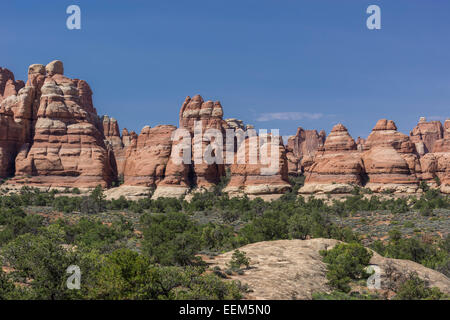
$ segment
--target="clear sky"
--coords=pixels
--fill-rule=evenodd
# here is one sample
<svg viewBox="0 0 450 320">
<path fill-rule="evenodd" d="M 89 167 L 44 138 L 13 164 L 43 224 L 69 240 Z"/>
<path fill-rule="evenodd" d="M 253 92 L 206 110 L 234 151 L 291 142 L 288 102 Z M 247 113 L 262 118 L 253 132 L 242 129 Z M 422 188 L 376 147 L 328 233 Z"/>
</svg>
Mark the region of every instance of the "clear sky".
<svg viewBox="0 0 450 320">
<path fill-rule="evenodd" d="M 177 124 L 179 108 L 187 95 L 201 94 L 205 100 L 221 100 L 226 117 L 238 118 L 259 128 L 280 128 L 283 135 L 295 134 L 298 125 L 308 129 L 324 129 L 329 132 L 334 124 L 342 122 L 354 137 L 367 136 L 377 120 L 381 118 L 393 119 L 401 131 L 408 133 L 422 116 L 442 120 L 450 116 L 450 0 L 390 0 L 386 1 L 342 0 L 275 0 L 267 1 L 203 0 L 101 1 L 97 0 L 75 1 L 22 0 L 2 2 L 0 25 L 0 65 L 13 71 L 18 79 L 26 79 L 28 65 L 35 63 L 45 64 L 55 59 L 63 60 L 66 75 L 87 80 L 94 91 L 94 103 L 100 115 L 107 114 L 118 119 L 120 125 L 139 132 L 144 125 Z M 67 30 L 66 25 L 66 7 L 75 3 L 81 7 L 81 30 Z M 366 26 L 366 8 L 372 4 L 381 6 L 381 30 L 368 30 Z"/>
</svg>

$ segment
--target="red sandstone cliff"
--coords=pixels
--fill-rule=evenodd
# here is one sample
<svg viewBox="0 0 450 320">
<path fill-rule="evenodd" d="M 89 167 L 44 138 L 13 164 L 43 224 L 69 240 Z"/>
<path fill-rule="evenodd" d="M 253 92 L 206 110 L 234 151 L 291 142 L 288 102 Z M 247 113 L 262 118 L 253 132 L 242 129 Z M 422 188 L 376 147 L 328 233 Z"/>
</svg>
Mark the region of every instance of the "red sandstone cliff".
<svg viewBox="0 0 450 320">
<path fill-rule="evenodd" d="M 332 130 L 326 139 L 323 147 L 319 148 L 312 161 L 312 164 L 305 173 L 306 178 L 304 187 L 299 190 L 300 193 L 328 192 L 333 193 L 348 193 L 352 191 L 354 185 L 361 185 L 363 181 L 363 165 L 360 152 L 358 152 L 356 143 L 351 137 L 346 129 L 342 124 L 334 125 Z"/>
<path fill-rule="evenodd" d="M 29 67 L 27 85 L 19 90 L 9 90 L 8 96 L 4 94 L 1 102 L 2 122 L 6 124 L 4 128 L 7 132 L 6 138 L 9 146 L 3 150 L 11 150 L 7 157 L 3 156 L 7 152 L 2 151 L 2 162 L 8 162 L 2 175 L 15 175 L 12 183 L 18 183 L 59 187 L 94 187 L 98 185 L 107 186 L 116 179 L 114 160 L 110 158 L 111 153 L 105 144 L 100 122 L 92 102 L 92 92 L 88 84 L 82 80 L 68 78 L 63 75 L 64 71 L 62 62 L 56 60 L 45 66 L 36 64 Z M 14 166 L 9 162 L 14 158 Z M 10 171 L 15 167 L 15 172 Z"/>
<path fill-rule="evenodd" d="M 156 188 L 154 196 L 181 196 L 191 189 L 200 188 L 209 189 L 220 181 L 228 166 L 231 180 L 225 190 L 232 195 L 248 194 L 254 196 L 281 194 L 289 190 L 288 174 L 306 174 L 305 185 L 299 193 L 348 193 L 356 184 L 378 192 L 389 190 L 404 193 L 419 192 L 419 182 L 424 181 L 446 193 L 450 193 L 450 119 L 442 125 L 439 121 L 426 121 L 423 117 L 408 136 L 397 131 L 394 121 L 383 119 L 378 121 L 367 139 L 358 138 L 356 143 L 342 124 L 336 125 L 326 139 L 324 131 L 298 129 L 296 135 L 289 138 L 287 145 L 269 135 L 267 141 L 249 134 L 253 128 L 234 118 L 223 120 L 223 110 L 220 102 L 204 101 L 201 96 L 187 97 L 179 112 L 179 128 L 185 130 L 189 144 L 189 150 L 180 150 L 181 139 L 172 141 L 177 127 L 169 125 L 159 125 L 153 128 L 144 127 L 139 135 L 126 129 L 120 130 L 117 120 L 106 116 L 100 119 L 93 104 L 91 88 L 84 80 L 66 78 L 62 62 L 54 61 L 45 66 L 37 64 L 29 66 L 27 83 L 15 79 L 11 71 L 0 67 L 0 178 L 12 178 L 9 183 L 56 187 L 93 187 L 97 185 L 107 186 L 123 177 L 125 187 Z M 236 139 L 226 140 L 226 130 L 247 135 L 239 145 Z M 277 150 L 276 160 L 277 166 L 267 174 L 270 163 L 260 161 L 271 159 L 270 150 Z M 176 156 L 188 151 L 190 163 L 175 163 Z M 217 161 L 205 162 L 204 156 L 208 152 Z M 243 162 L 238 162 L 238 156 L 244 149 L 246 155 Z M 232 164 L 216 163 L 221 156 L 224 161 L 232 159 Z M 223 154 L 216 153 L 218 145 L 223 148 Z M 231 145 L 231 155 L 226 154 L 226 147 Z M 256 163 L 249 161 L 254 155 L 258 159 Z"/>
<path fill-rule="evenodd" d="M 323 129 L 319 133 L 315 130 L 305 130 L 301 127 L 298 128 L 295 136 L 290 136 L 286 147 L 287 155 L 286 153 L 288 164 L 288 171 L 290 175 L 297 175 L 306 171 L 312 162 L 311 162 L 316 152 L 324 143 L 327 135 Z"/>
</svg>

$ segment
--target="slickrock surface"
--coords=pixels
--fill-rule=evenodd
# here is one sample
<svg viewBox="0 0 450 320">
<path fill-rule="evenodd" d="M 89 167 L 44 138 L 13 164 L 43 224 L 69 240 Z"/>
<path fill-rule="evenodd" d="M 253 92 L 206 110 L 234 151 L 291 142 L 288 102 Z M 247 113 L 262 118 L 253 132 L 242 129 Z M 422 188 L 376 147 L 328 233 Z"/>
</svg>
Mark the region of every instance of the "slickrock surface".
<svg viewBox="0 0 450 320">
<path fill-rule="evenodd" d="M 326 283 L 326 266 L 322 261 L 319 250 L 330 249 L 340 241 L 319 238 L 307 240 L 283 240 L 260 242 L 247 245 L 240 248 L 250 259 L 250 269 L 246 270 L 243 275 L 234 274 L 230 279 L 239 280 L 243 283 L 248 285 L 252 291 L 246 295 L 246 299 L 278 300 L 305 299 L 311 299 L 313 292 L 331 292 Z M 450 279 L 438 272 L 411 261 L 385 258 L 374 252 L 370 264 L 379 266 L 381 270 L 382 289 L 383 285 L 384 273 L 388 264 L 392 264 L 402 275 L 413 271 L 417 272 L 419 277 L 429 280 L 429 286 L 435 286 L 445 293 L 450 293 Z M 231 259 L 233 252 L 232 251 L 220 255 L 211 260 L 207 260 L 211 268 L 218 266 L 223 270 L 227 269 L 227 264 Z"/>
</svg>

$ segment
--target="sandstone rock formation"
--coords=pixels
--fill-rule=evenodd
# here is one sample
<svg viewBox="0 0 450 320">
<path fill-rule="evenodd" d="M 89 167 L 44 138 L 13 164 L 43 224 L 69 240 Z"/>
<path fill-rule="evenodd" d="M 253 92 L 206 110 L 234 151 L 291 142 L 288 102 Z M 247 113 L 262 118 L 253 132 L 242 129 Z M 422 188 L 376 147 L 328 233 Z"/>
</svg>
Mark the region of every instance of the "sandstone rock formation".
<svg viewBox="0 0 450 320">
<path fill-rule="evenodd" d="M 359 137 L 358 137 L 356 141 L 357 146 L 357 150 L 359 151 L 363 151 L 364 150 L 364 146 L 366 142 L 366 139 Z"/>
<path fill-rule="evenodd" d="M 318 149 L 314 157 L 312 165 L 308 168 L 305 174 L 305 184 L 298 192 L 304 194 L 313 193 L 348 193 L 352 191 L 355 185 L 361 185 L 363 182 L 363 164 L 355 142 L 351 137 L 345 127 L 341 124 L 335 125 L 325 141 L 324 145 Z"/>
<path fill-rule="evenodd" d="M 149 188 L 157 188 L 153 196 L 180 196 L 191 190 L 208 190 L 221 181 L 228 167 L 230 174 L 230 181 L 226 189 L 231 195 L 278 196 L 289 189 L 288 174 L 306 176 L 305 184 L 299 193 L 349 193 L 357 184 L 378 192 L 390 190 L 400 193 L 419 192 L 419 182 L 424 181 L 433 187 L 440 187 L 441 192 L 450 193 L 450 119 L 443 124 L 422 118 L 408 136 L 397 131 L 394 121 L 383 119 L 378 121 L 367 139 L 359 138 L 354 142 L 343 125 L 336 125 L 327 138 L 324 131 L 298 129 L 296 135 L 289 138 L 285 148 L 281 139 L 270 136 L 266 142 L 257 137 L 253 127 L 235 118 L 223 119 L 223 110 L 220 102 L 206 101 L 199 95 L 186 98 L 180 110 L 179 127 L 184 133 L 175 137 L 180 131 L 170 125 L 159 125 L 152 128 L 144 127 L 139 135 L 125 128 L 120 132 L 118 121 L 107 116 L 100 119 L 92 102 L 92 91 L 86 81 L 64 77 L 64 67 L 61 61 L 55 60 L 46 65 L 34 64 L 29 67 L 27 83 L 16 79 L 11 71 L 0 67 L 0 178 L 11 178 L 8 183 L 50 187 L 72 187 L 89 188 L 97 185 L 108 186 L 124 181 L 124 189 L 110 194 L 123 194 L 125 189 L 134 194 L 148 194 Z M 260 162 L 271 157 L 270 153 L 258 158 L 258 153 L 270 145 L 278 154 L 272 162 L 279 165 L 267 175 L 270 163 Z M 185 153 L 188 160 L 182 163 L 175 161 Z M 226 140 L 226 133 L 230 131 L 236 135 Z M 257 162 L 249 161 L 256 155 Z M 245 158 L 238 156 L 245 151 Z"/>
<path fill-rule="evenodd" d="M 305 171 L 305 186 L 298 191 L 302 193 L 348 193 L 354 185 L 361 185 L 375 192 L 382 192 L 387 191 L 399 193 L 411 193 L 420 192 L 419 181 L 425 181 L 431 186 L 437 187 L 439 181 L 441 184 L 441 192 L 449 193 L 448 183 L 450 139 L 444 137 L 450 136 L 446 131 L 450 126 L 450 121 L 446 121 L 443 127 L 439 121 L 428 122 L 422 117 L 417 126 L 411 131 L 410 136 L 398 132 L 395 123 L 391 120 L 382 119 L 378 121 L 367 139 L 358 138 L 356 145 L 343 126 L 335 127 L 322 148 L 318 151 L 313 159 L 309 161 L 310 168 Z"/>
<path fill-rule="evenodd" d="M 230 280 L 239 280 L 244 284 L 248 284 L 250 291 L 245 297 L 246 299 L 271 300 L 300 300 L 311 299 L 314 292 L 325 292 L 329 293 L 333 290 L 328 287 L 326 275 L 327 269 L 319 252 L 321 250 L 330 249 L 340 241 L 322 238 L 307 240 L 283 240 L 260 242 L 247 245 L 240 248 L 250 259 L 250 269 L 246 270 L 243 275 L 233 275 Z M 401 274 L 406 275 L 411 272 L 417 272 L 418 276 L 429 281 L 429 286 L 436 287 L 446 293 L 450 293 L 450 279 L 438 272 L 411 261 L 385 258 L 374 252 L 369 264 L 379 266 L 381 270 L 381 288 L 385 289 L 385 273 L 388 267 L 394 268 Z M 218 265 L 222 270 L 227 270 L 227 264 L 231 259 L 233 251 L 215 257 L 207 261 L 211 269 Z"/>
<path fill-rule="evenodd" d="M 174 141 L 171 155 L 166 168 L 164 180 L 158 185 L 154 195 L 155 198 L 165 196 L 173 195 L 177 196 L 185 194 L 192 187 L 203 188 L 208 189 L 220 181 L 220 177 L 224 175 L 224 165 L 220 163 L 213 163 L 209 164 L 204 161 L 203 157 L 208 147 L 211 147 L 213 142 L 223 147 L 224 143 L 223 139 L 226 122 L 222 119 L 223 115 L 223 111 L 220 102 L 204 101 L 200 95 L 196 95 L 191 100 L 190 96 L 186 98 L 181 108 L 179 118 L 179 127 L 187 133 L 191 140 L 190 146 L 198 145 L 199 149 L 191 148 L 191 164 L 174 162 L 175 153 L 180 151 L 177 146 L 182 140 Z M 221 141 L 215 141 L 214 138 L 208 138 L 206 134 L 209 129 L 213 129 L 222 136 L 217 138 Z"/>
<path fill-rule="evenodd" d="M 228 128 L 237 130 L 238 129 L 245 130 L 246 128 L 243 121 L 235 118 L 227 118 L 229 119 L 225 119 L 225 121 L 227 125 Z"/>
<path fill-rule="evenodd" d="M 443 138 L 443 127 L 440 121 L 433 121 L 427 122 L 425 118 L 421 117 L 417 126 L 410 132 L 411 142 L 415 143 L 417 152 L 422 156 L 426 153 L 433 152 L 433 148 L 436 141 Z"/>
<path fill-rule="evenodd" d="M 11 109 L 1 104 L 0 109 L 0 178 L 5 178 L 14 174 L 14 169 L 15 157 L 16 157 L 20 147 L 24 142 L 24 137 L 25 135 L 24 128 L 14 120 L 14 114 Z"/>
<path fill-rule="evenodd" d="M 312 164 L 312 160 L 316 152 L 324 143 L 327 135 L 323 129 L 319 133 L 315 130 L 305 130 L 301 127 L 298 128 L 295 136 L 290 136 L 286 147 L 288 163 L 288 171 L 290 175 L 297 175 L 303 173 Z"/>
<path fill-rule="evenodd" d="M 169 125 L 160 125 L 153 128 L 147 126 L 143 128 L 137 139 L 133 139 L 126 150 L 125 159 L 123 166 L 124 181 L 125 185 L 137 186 L 154 187 L 165 178 L 165 172 L 171 151 L 171 136 L 176 127 Z"/>
<path fill-rule="evenodd" d="M 108 117 L 106 115 L 102 117 L 103 133 L 109 148 L 111 149 L 113 161 L 112 166 L 117 168 L 117 176 L 123 177 L 125 163 L 126 157 L 126 148 L 124 144 L 120 135 L 118 123 L 116 119 Z"/>
<path fill-rule="evenodd" d="M 20 80 L 16 81 L 14 77 L 14 74 L 9 70 L 5 68 L 0 68 L 0 103 L 6 98 L 9 96 L 16 95 L 20 89 L 24 87 L 24 82 Z"/>
<path fill-rule="evenodd" d="M 415 172 L 420 172 L 420 166 L 414 143 L 410 139 L 407 135 L 398 132 L 395 123 L 391 120 L 381 119 L 376 124 L 368 138 L 364 146 L 364 152 L 362 156 L 364 163 L 364 167 L 369 181 L 366 187 L 376 192 L 380 192 L 386 190 L 392 190 L 397 192 L 412 193 L 417 191 L 418 187 L 418 180 Z"/>
<path fill-rule="evenodd" d="M 226 123 L 226 128 L 229 129 L 237 130 L 240 129 L 244 131 L 251 129 L 254 129 L 254 126 L 249 124 L 245 125 L 243 121 L 235 118 L 229 118 L 224 120 Z"/>
<path fill-rule="evenodd" d="M 450 120 L 446 120 L 444 124 L 442 138 L 434 142 L 433 147 L 433 152 L 425 154 L 420 160 L 421 168 L 422 172 L 421 179 L 428 182 L 431 185 L 436 187 L 440 187 L 441 192 L 446 193 L 450 193 Z"/>
<path fill-rule="evenodd" d="M 16 148 L 14 183 L 23 183 L 37 185 L 72 187 L 93 187 L 97 185 L 108 186 L 116 177 L 116 173 L 112 165 L 113 161 L 105 144 L 100 122 L 92 103 L 92 92 L 88 84 L 82 80 L 66 78 L 63 74 L 63 66 L 61 61 L 54 61 L 45 66 L 36 64 L 29 67 L 27 85 L 18 91 L 10 90 L 9 96 L 4 95 L 1 104 L 3 112 L 2 120 L 8 133 L 7 140 L 15 142 Z M 11 169 L 7 169 L 4 174 L 11 175 Z M 20 130 L 20 137 L 13 133 Z M 11 168 L 10 164 L 4 167 Z"/>
<path fill-rule="evenodd" d="M 231 196 L 241 196 L 245 194 L 254 197 L 258 196 L 262 198 L 272 199 L 277 195 L 281 195 L 291 189 L 288 181 L 287 160 L 281 137 L 276 138 L 268 134 L 266 138 L 255 136 L 247 138 L 239 147 L 232 165 L 230 166 L 231 170 L 231 178 L 228 184 L 224 190 Z M 241 159 L 239 155 L 243 155 Z"/>
</svg>

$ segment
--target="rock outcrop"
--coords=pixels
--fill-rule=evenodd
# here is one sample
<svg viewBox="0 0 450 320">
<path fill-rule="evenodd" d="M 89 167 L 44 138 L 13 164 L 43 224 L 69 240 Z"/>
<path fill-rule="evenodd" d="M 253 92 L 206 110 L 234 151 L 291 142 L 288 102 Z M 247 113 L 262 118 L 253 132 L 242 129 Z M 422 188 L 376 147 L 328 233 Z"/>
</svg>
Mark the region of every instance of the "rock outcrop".
<svg viewBox="0 0 450 320">
<path fill-rule="evenodd" d="M 5 178 L 14 175 L 15 159 L 20 148 L 24 141 L 25 132 L 22 126 L 14 120 L 14 114 L 11 109 L 2 105 L 0 108 L 0 178 Z"/>
<path fill-rule="evenodd" d="M 319 148 L 323 146 L 327 135 L 323 129 L 319 133 L 315 130 L 305 130 L 301 127 L 298 128 L 295 136 L 290 136 L 286 147 L 288 164 L 288 171 L 290 175 L 298 175 L 306 171 L 312 163 L 312 159 Z"/>
<path fill-rule="evenodd" d="M 247 285 L 250 289 L 244 298 L 260 300 L 302 300 L 311 299 L 314 292 L 325 292 L 329 293 L 333 290 L 327 285 L 328 281 L 326 277 L 327 269 L 319 250 L 328 250 L 335 246 L 339 240 L 317 238 L 308 240 L 282 240 L 259 242 L 247 245 L 239 248 L 250 260 L 250 269 L 246 270 L 243 275 L 233 274 L 230 280 L 238 280 Z M 379 266 L 381 274 L 381 290 L 386 290 L 386 272 L 394 270 L 399 274 L 405 276 L 412 272 L 416 272 L 419 277 L 427 280 L 430 287 L 437 287 L 444 293 L 450 294 L 450 280 L 443 274 L 412 261 L 386 258 L 374 252 L 369 264 Z M 233 251 L 229 251 L 206 261 L 212 269 L 217 266 L 222 270 L 226 270 L 228 264 L 232 257 Z"/>
<path fill-rule="evenodd" d="M 349 134 L 346 128 L 342 124 L 334 125 L 332 130 L 326 139 L 324 145 L 318 149 L 310 166 L 305 173 L 305 184 L 298 192 L 302 194 L 315 193 L 348 193 L 352 191 L 355 185 L 362 185 L 364 178 L 364 171 L 361 156 L 356 144 Z"/>
<path fill-rule="evenodd" d="M 342 124 L 336 125 L 326 138 L 324 131 L 298 129 L 296 135 L 289 137 L 285 148 L 280 137 L 262 135 L 258 137 L 253 127 L 235 118 L 223 119 L 223 110 L 220 102 L 206 101 L 199 95 L 185 98 L 179 113 L 179 130 L 172 125 L 145 126 L 139 135 L 125 128 L 120 132 L 118 121 L 107 116 L 100 119 L 93 104 L 91 87 L 85 81 L 64 76 L 64 67 L 61 61 L 55 60 L 46 65 L 36 64 L 29 66 L 27 83 L 16 79 L 11 71 L 0 67 L 0 179 L 9 178 L 9 184 L 27 184 L 46 187 L 69 187 L 90 188 L 100 185 L 107 187 L 124 181 L 124 190 L 110 193 L 114 195 L 130 191 L 135 198 L 155 188 L 154 198 L 162 196 L 179 197 L 191 190 L 208 190 L 218 184 L 228 170 L 231 178 L 225 189 L 231 196 L 244 195 L 265 197 L 278 196 L 289 190 L 288 175 L 305 174 L 305 185 L 298 191 L 302 194 L 321 193 L 349 193 L 357 185 L 369 188 L 374 192 L 393 191 L 399 193 L 420 192 L 419 184 L 422 180 L 445 193 L 450 193 L 450 122 L 428 121 L 423 117 L 408 136 L 397 131 L 394 121 L 383 119 L 378 121 L 367 139 L 358 137 L 356 143 Z M 227 139 L 231 131 L 232 137 Z"/>
<path fill-rule="evenodd" d="M 258 196 L 262 198 L 272 199 L 290 190 L 291 187 L 288 181 L 288 171 L 286 154 L 281 137 L 276 138 L 269 134 L 266 137 L 258 136 L 249 137 L 239 146 L 232 165 L 230 166 L 231 178 L 228 184 L 224 190 L 231 196 L 242 196 L 246 194 L 252 197 Z"/>
<path fill-rule="evenodd" d="M 6 98 L 13 95 L 17 95 L 18 91 L 25 86 L 24 82 L 20 80 L 16 81 L 13 73 L 9 70 L 5 68 L 0 68 L 0 103 Z"/>
<path fill-rule="evenodd" d="M 4 127 L 8 129 L 8 140 L 15 141 L 17 155 L 14 162 L 15 170 L 15 176 L 12 182 L 17 183 L 61 187 L 94 187 L 98 185 L 107 186 L 117 178 L 111 155 L 105 143 L 100 122 L 92 103 L 92 92 L 88 84 L 82 80 L 66 78 L 63 74 L 63 67 L 62 62 L 56 60 L 45 66 L 36 64 L 29 67 L 27 85 L 17 91 L 10 90 L 9 96 L 4 95 L 1 104 L 4 116 L 2 121 L 9 124 Z M 9 175 L 12 169 L 7 169 L 5 173 Z M 20 137 L 13 133 L 20 130 Z M 14 124 L 10 121 L 13 116 Z M 11 168 L 10 164 L 4 168 Z"/>
<path fill-rule="evenodd" d="M 421 168 L 422 172 L 421 179 L 428 182 L 431 186 L 440 187 L 441 192 L 446 193 L 450 193 L 450 121 L 449 119 L 444 122 L 442 139 L 436 140 L 433 145 L 433 152 L 425 154 L 420 160 Z"/>
<path fill-rule="evenodd" d="M 155 188 L 164 178 L 167 164 L 169 160 L 172 145 L 171 140 L 172 133 L 176 130 L 176 127 L 171 125 L 160 125 L 153 128 L 147 126 L 143 128 L 137 139 L 132 139 L 130 144 L 127 148 L 123 165 L 124 184 L 132 186 L 142 186 Z"/>
<path fill-rule="evenodd" d="M 112 167 L 116 167 L 117 175 L 122 179 L 124 172 L 125 163 L 126 157 L 126 148 L 122 140 L 119 129 L 119 125 L 116 119 L 108 117 L 106 115 L 102 117 L 103 133 L 109 148 L 112 153 L 113 153 L 111 157 L 113 161 L 111 165 Z"/>
<path fill-rule="evenodd" d="M 226 128 L 229 129 L 237 130 L 240 129 L 244 131 L 251 129 L 254 129 L 254 126 L 249 124 L 245 125 L 243 121 L 235 118 L 229 118 L 224 120 L 226 123 Z"/>
<path fill-rule="evenodd" d="M 395 192 L 408 193 L 415 193 L 418 189 L 418 180 L 416 173 L 420 172 L 420 165 L 414 144 L 407 135 L 398 132 L 395 123 L 391 120 L 381 119 L 376 124 L 364 145 L 363 159 L 365 171 L 368 177 L 368 182 L 366 187 L 376 192 L 386 191 L 390 190 Z"/>
<path fill-rule="evenodd" d="M 154 195 L 155 198 L 159 197 L 172 195 L 179 196 L 184 194 L 191 188 L 200 188 L 209 189 L 220 181 L 220 177 L 224 175 L 224 167 L 223 163 L 209 163 L 205 162 L 204 155 L 211 146 L 213 142 L 222 148 L 224 144 L 224 130 L 227 126 L 223 118 L 223 110 L 220 102 L 204 101 L 200 95 L 197 95 L 192 98 L 187 97 L 184 102 L 180 110 L 179 119 L 179 128 L 185 132 L 189 141 L 191 157 L 191 163 L 179 163 L 173 158 L 180 155 L 179 143 L 183 143 L 183 139 L 179 140 L 174 140 L 170 157 L 166 168 L 164 180 L 158 185 Z M 220 136 L 215 137 L 219 140 L 213 140 L 216 138 L 208 137 L 208 132 L 214 132 Z M 198 146 L 196 150 L 194 146 Z"/>
<path fill-rule="evenodd" d="M 433 152 L 434 145 L 437 140 L 443 139 L 443 127 L 440 121 L 433 121 L 427 122 L 425 118 L 421 117 L 417 125 L 410 133 L 411 142 L 415 143 L 418 154 L 422 156 L 426 153 Z"/>
</svg>

